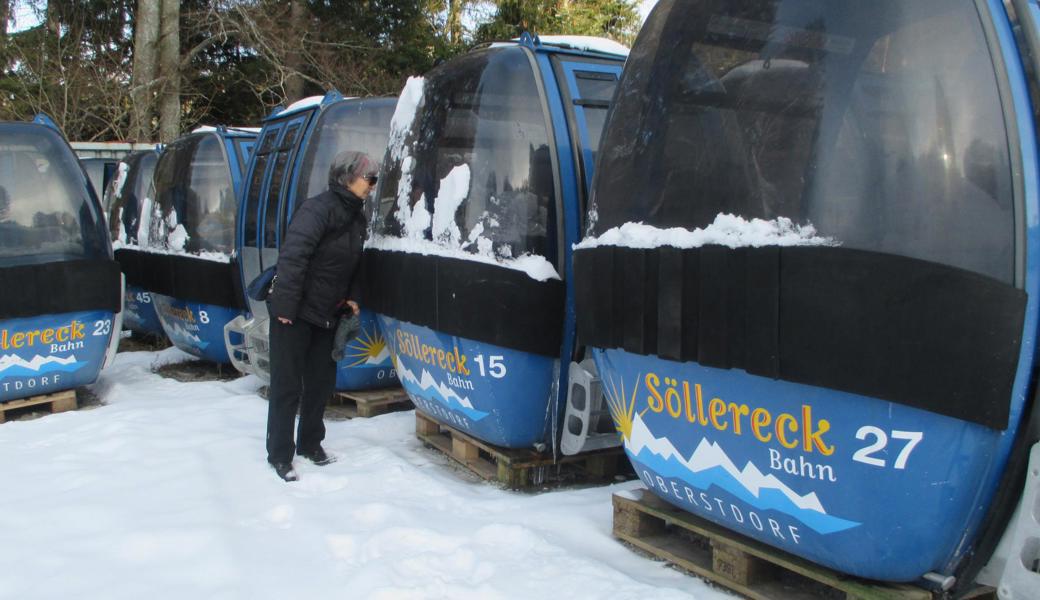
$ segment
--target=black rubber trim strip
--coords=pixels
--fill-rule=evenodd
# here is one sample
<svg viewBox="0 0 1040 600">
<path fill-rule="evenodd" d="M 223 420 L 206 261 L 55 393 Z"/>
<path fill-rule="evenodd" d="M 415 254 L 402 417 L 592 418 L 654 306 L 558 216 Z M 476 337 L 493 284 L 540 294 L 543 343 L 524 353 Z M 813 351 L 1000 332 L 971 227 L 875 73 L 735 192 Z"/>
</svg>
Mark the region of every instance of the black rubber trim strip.
<svg viewBox="0 0 1040 600">
<path fill-rule="evenodd" d="M 580 343 L 601 348 L 621 348 L 634 353 L 725 369 L 737 368 L 758 375 L 879 398 L 1003 430 L 1007 428 L 1012 386 L 1018 359 L 1026 299 L 1024 291 L 977 273 L 922 260 L 837 247 L 741 248 L 710 246 L 690 250 L 599 247 L 575 252 L 576 313 Z"/>
<path fill-rule="evenodd" d="M 218 262 L 185 255 L 161 254 L 126 248 L 116 250 L 115 256 L 126 275 L 127 284 L 138 286 L 148 291 L 187 301 L 240 309 L 246 308 L 236 262 Z"/>
<path fill-rule="evenodd" d="M 121 312 L 121 276 L 118 262 L 106 259 L 84 259 L 76 260 L 6 267 L 0 269 L 0 319 L 20 318 L 73 312 L 98 310 L 116 313 Z"/>
<path fill-rule="evenodd" d="M 444 257 L 368 249 L 364 255 L 363 282 L 366 307 L 385 315 L 443 333 L 544 356 L 557 357 L 562 343 L 564 286 L 560 280 L 536 281 L 523 272 L 495 265 Z"/>
</svg>

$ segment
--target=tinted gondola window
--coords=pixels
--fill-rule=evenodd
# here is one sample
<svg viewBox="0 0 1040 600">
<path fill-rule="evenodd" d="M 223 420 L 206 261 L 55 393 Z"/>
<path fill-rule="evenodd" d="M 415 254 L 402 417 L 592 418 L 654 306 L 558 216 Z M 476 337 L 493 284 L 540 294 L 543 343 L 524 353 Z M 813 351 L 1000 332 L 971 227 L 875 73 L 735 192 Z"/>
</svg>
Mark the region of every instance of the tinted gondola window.
<svg viewBox="0 0 1040 600">
<path fill-rule="evenodd" d="M 219 137 L 212 134 L 198 134 L 181 139 L 168 147 L 159 161 L 154 178 L 156 211 L 151 218 L 149 246 L 192 253 L 211 252 L 230 254 L 233 249 L 236 202 L 231 180 L 228 160 Z"/>
<path fill-rule="evenodd" d="M 308 143 L 295 199 L 297 204 L 328 189 L 328 170 L 335 155 L 340 152 L 350 150 L 365 152 L 377 162 L 381 161 L 386 148 L 389 124 L 396 105 L 396 99 L 380 98 L 380 99 L 340 102 L 323 111 L 312 138 Z"/>
<path fill-rule="evenodd" d="M 629 221 L 642 221 L 660 227 L 705 227 L 721 212 L 766 219 L 786 216 L 799 223 L 811 222 L 821 235 L 832 237 L 846 247 L 902 255 L 965 268 L 1009 283 L 1013 278 L 1013 194 L 1008 142 L 994 67 L 975 4 L 940 0 L 853 2 L 790 0 L 663 2 L 654 18 L 644 27 L 618 92 L 616 109 L 605 136 L 596 178 L 594 235 Z"/>
<path fill-rule="evenodd" d="M 129 244 L 137 244 L 139 217 L 139 212 L 149 191 L 158 156 L 155 151 L 145 151 L 132 154 L 121 161 L 117 168 L 117 172 L 105 193 L 108 212 L 111 238 Z M 126 169 L 126 174 L 121 178 L 118 172 L 122 169 Z"/>
<path fill-rule="evenodd" d="M 268 190 L 265 212 L 264 239 L 264 247 L 271 248 L 276 247 L 276 231 L 279 201 L 282 196 L 282 189 L 286 180 L 290 173 L 299 134 L 303 126 L 303 123 L 295 123 L 287 127 L 279 145 Z"/>
<path fill-rule="evenodd" d="M 72 152 L 58 134 L 41 126 L 25 124 L 6 124 L 0 127 L 0 264 L 9 265 L 84 257 L 101 258 L 107 255 L 107 237 L 98 209 L 91 200 L 83 170 Z"/>
<path fill-rule="evenodd" d="M 265 132 L 264 136 L 257 150 L 257 154 L 249 184 L 245 205 L 244 246 L 257 246 L 257 231 L 260 207 L 260 196 L 268 164 L 274 151 L 274 145 L 281 128 L 272 128 Z"/>
<path fill-rule="evenodd" d="M 423 106 L 416 117 L 406 140 L 406 159 L 384 164 L 385 181 L 380 185 L 380 222 L 375 231 L 392 236 L 418 236 L 465 250 L 509 259 L 526 253 L 555 258 L 555 236 L 549 234 L 555 223 L 555 181 L 546 122 L 546 110 L 530 60 L 522 47 L 510 47 L 479 51 L 456 59 L 432 71 L 425 81 Z M 409 215 L 422 215 L 425 210 L 433 219 L 425 231 L 408 231 Z M 458 203 L 451 196 L 462 193 Z"/>
<path fill-rule="evenodd" d="M 596 71 L 589 71 L 575 70 L 575 81 L 580 99 L 574 100 L 575 104 L 580 106 L 586 123 L 588 139 L 584 148 L 589 154 L 593 166 L 597 155 L 607 115 L 613 95 L 618 82 L 616 74 Z"/>
</svg>

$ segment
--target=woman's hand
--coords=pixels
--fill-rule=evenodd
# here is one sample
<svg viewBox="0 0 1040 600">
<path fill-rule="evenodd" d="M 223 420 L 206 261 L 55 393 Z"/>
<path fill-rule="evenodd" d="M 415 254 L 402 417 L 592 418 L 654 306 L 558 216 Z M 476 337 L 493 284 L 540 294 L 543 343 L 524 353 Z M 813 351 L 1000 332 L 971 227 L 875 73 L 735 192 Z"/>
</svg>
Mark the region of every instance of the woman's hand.
<svg viewBox="0 0 1040 600">
<path fill-rule="evenodd" d="M 292 320 L 282 317 L 277 317 L 278 321 L 284 324 L 288 325 L 292 325 Z"/>
<path fill-rule="evenodd" d="M 352 310 L 352 315 L 358 315 L 360 311 L 358 303 L 352 300 L 347 300 L 346 303 Z"/>
</svg>

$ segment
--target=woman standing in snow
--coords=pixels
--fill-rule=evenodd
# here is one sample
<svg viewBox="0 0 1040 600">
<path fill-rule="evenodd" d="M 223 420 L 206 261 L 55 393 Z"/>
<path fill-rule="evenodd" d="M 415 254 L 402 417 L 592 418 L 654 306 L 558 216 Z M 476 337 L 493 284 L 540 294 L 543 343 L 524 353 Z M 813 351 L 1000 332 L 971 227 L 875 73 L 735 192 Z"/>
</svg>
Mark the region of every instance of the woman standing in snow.
<svg viewBox="0 0 1040 600">
<path fill-rule="evenodd" d="M 334 332 L 340 315 L 346 309 L 358 315 L 358 290 L 354 280 L 360 264 L 366 230 L 363 204 L 377 181 L 378 165 L 365 153 L 347 151 L 336 155 L 330 168 L 328 190 L 303 202 L 295 212 L 280 250 L 275 280 L 268 298 L 270 321 L 270 380 L 267 438 L 268 461 L 283 480 L 292 482 L 298 478 L 292 464 L 294 452 L 318 465 L 325 465 L 335 461 L 321 446 L 325 433 L 323 418 L 326 403 L 335 388 L 336 365 L 332 358 Z M 293 426 L 298 406 L 300 415 L 296 443 L 293 439 Z"/>
</svg>

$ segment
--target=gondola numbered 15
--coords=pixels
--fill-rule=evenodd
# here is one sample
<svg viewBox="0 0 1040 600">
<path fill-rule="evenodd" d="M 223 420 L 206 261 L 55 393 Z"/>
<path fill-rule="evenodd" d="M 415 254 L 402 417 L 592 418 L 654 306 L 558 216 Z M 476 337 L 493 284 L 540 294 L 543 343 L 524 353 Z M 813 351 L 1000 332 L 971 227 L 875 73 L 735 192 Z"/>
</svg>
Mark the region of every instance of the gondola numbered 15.
<svg viewBox="0 0 1040 600">
<path fill-rule="evenodd" d="M 591 38 L 533 38 L 526 34 L 516 42 L 495 44 L 458 57 L 407 83 L 395 111 L 366 253 L 366 298 L 383 326 L 403 386 L 420 411 L 483 441 L 506 448 L 545 447 L 553 443 L 566 385 L 560 385 L 561 366 L 571 362 L 574 351 L 573 289 L 571 283 L 571 246 L 579 240 L 585 200 L 603 122 L 628 49 L 615 43 Z"/>
<path fill-rule="evenodd" d="M 996 1 L 838 2 L 771 0 L 737 3 L 660 1 L 633 48 L 606 130 L 590 207 L 588 234 L 574 254 L 580 341 L 589 346 L 627 453 L 647 487 L 668 502 L 740 533 L 847 573 L 881 580 L 971 584 L 1001 535 L 1020 496 L 1029 447 L 1036 441 L 1036 347 L 1040 286 L 1040 230 L 1034 102 L 1036 3 L 1014 2 L 1017 15 Z M 1035 577 L 1040 556 L 1034 506 L 1019 511 L 1033 522 L 1033 544 L 1006 551 L 984 582 L 997 584 L 1004 565 Z"/>
<path fill-rule="evenodd" d="M 70 146 L 52 120 L 41 114 L 31 123 L 0 122 L 0 289 L 0 402 L 61 391 L 94 382 L 100 370 L 114 357 L 121 327 L 122 276 L 113 256 L 99 200 Z"/>
<path fill-rule="evenodd" d="M 267 117 L 259 136 L 259 147 L 250 162 L 239 218 L 236 245 L 241 267 L 242 284 L 246 286 L 264 270 L 277 264 L 279 248 L 296 207 L 305 200 L 328 189 L 328 169 L 337 153 L 348 150 L 362 151 L 378 159 L 385 151 L 390 119 L 396 103 L 394 98 L 345 98 L 335 90 L 322 97 L 305 98 Z M 363 309 L 361 333 L 348 342 L 344 358 L 337 363 L 336 390 L 351 391 L 393 386 L 397 381 L 384 339 L 372 314 Z M 269 380 L 269 318 L 266 303 L 249 299 L 249 312 L 230 321 L 225 328 L 225 343 L 233 364 L 239 370 Z"/>
</svg>

